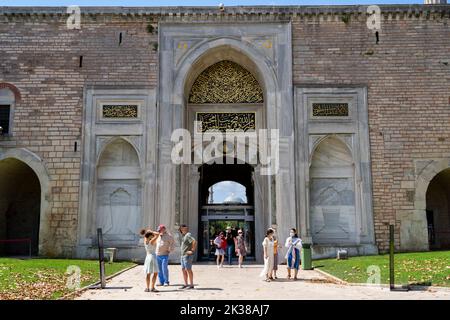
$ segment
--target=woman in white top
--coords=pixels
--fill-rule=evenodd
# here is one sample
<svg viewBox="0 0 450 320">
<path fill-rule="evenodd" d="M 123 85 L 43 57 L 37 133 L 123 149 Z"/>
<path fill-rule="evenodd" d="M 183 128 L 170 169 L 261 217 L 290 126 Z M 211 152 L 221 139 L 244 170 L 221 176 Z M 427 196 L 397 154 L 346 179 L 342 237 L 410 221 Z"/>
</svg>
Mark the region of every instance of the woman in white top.
<svg viewBox="0 0 450 320">
<path fill-rule="evenodd" d="M 265 281 L 270 282 L 270 277 L 271 277 L 274 265 L 274 241 L 273 237 L 274 233 L 274 230 L 269 228 L 266 232 L 266 236 L 262 244 L 264 248 L 264 268 L 260 275 L 261 277 L 265 275 Z"/>
<path fill-rule="evenodd" d="M 146 256 L 144 264 L 144 270 L 146 277 L 146 287 L 145 292 L 160 292 L 155 289 L 156 280 L 158 275 L 159 270 L 157 260 L 156 253 L 156 244 L 160 234 L 155 231 L 142 229 L 140 234 L 144 236 L 144 243 L 146 251 Z M 151 291 L 150 288 L 150 281 L 151 275 L 153 275 L 151 285 Z"/>
<path fill-rule="evenodd" d="M 292 278 L 291 277 L 291 270 L 294 269 L 294 276 L 293 280 L 297 280 L 297 275 L 299 270 L 300 262 L 301 262 L 300 255 L 302 247 L 302 240 L 298 237 L 296 229 L 292 228 L 290 231 L 290 236 L 286 240 L 285 247 L 288 248 L 286 256 L 287 262 L 288 279 Z"/>
<path fill-rule="evenodd" d="M 215 238 L 214 243 L 214 244 L 216 247 L 215 255 L 217 256 L 217 261 L 216 259 L 217 267 L 218 269 L 223 267 L 224 258 L 225 254 L 224 245 L 226 245 L 226 242 L 223 231 L 222 233 L 221 231 L 218 236 Z"/>
</svg>

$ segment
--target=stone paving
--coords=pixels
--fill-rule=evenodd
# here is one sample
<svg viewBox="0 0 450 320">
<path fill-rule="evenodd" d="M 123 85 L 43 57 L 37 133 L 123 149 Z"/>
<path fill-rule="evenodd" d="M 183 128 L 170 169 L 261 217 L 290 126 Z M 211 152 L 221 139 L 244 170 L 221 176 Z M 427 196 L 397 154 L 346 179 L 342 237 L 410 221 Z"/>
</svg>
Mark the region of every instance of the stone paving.
<svg viewBox="0 0 450 320">
<path fill-rule="evenodd" d="M 167 287 L 158 287 L 160 293 L 144 293 L 145 283 L 142 266 L 138 266 L 119 275 L 107 282 L 107 288 L 103 290 L 96 289 L 85 291 L 78 299 L 98 300 L 113 299 L 139 300 L 144 299 L 176 300 L 180 299 L 193 300 L 247 300 L 251 299 L 262 300 L 291 299 L 324 299 L 328 300 L 341 299 L 359 299 L 363 300 L 384 299 L 443 299 L 450 300 L 450 290 L 440 290 L 430 289 L 426 291 L 390 292 L 388 288 L 382 287 L 354 286 L 330 283 L 328 279 L 317 271 L 308 271 L 300 270 L 298 281 L 287 280 L 285 266 L 279 266 L 279 279 L 269 283 L 262 280 L 259 276 L 262 269 L 262 265 L 248 265 L 241 269 L 236 266 L 225 266 L 221 270 L 211 264 L 198 264 L 193 266 L 195 290 L 180 290 L 179 288 L 183 283 L 180 265 L 170 265 L 171 285 Z"/>
</svg>

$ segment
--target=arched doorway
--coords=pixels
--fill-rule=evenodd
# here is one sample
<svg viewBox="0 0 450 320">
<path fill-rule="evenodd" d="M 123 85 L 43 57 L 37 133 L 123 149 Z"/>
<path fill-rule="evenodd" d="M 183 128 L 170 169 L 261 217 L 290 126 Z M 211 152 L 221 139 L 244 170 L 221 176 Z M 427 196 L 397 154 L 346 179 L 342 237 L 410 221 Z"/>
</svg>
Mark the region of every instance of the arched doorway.
<svg viewBox="0 0 450 320">
<path fill-rule="evenodd" d="M 185 205 L 190 208 L 195 208 L 198 213 L 191 221 L 197 226 L 200 246 L 198 259 L 202 260 L 214 258 L 214 249 L 211 243 L 217 231 L 224 231 L 227 226 L 232 227 L 232 232 L 237 233 L 237 229 L 243 229 L 248 247 L 248 257 L 256 258 L 255 242 L 263 239 L 255 238 L 255 229 L 262 229 L 264 222 L 264 212 L 261 207 L 255 208 L 254 168 L 257 164 L 250 161 L 251 153 L 248 149 L 251 142 L 245 139 L 240 142 L 234 140 L 225 142 L 221 151 L 214 156 L 218 159 L 224 157 L 221 164 L 205 164 L 197 168 L 199 173 L 186 170 L 191 173 L 191 177 L 185 179 L 190 182 L 188 194 L 188 202 L 193 201 L 197 191 L 193 192 L 192 188 L 198 188 L 198 203 Z M 235 55 L 232 49 L 223 49 L 221 60 L 211 60 L 215 51 L 198 62 L 197 68 L 193 69 L 191 78 L 188 82 L 189 89 L 186 95 L 187 101 L 186 126 L 190 131 L 201 135 L 205 138 L 218 133 L 257 134 L 257 130 L 266 127 L 264 123 L 264 91 L 257 78 L 255 66 L 243 55 Z M 236 160 L 237 150 L 242 147 L 245 151 L 245 159 Z M 201 127 L 194 125 L 195 121 L 201 121 Z M 223 201 L 217 202 L 222 191 Z M 244 192 L 241 196 L 235 194 L 240 190 Z M 198 185 L 194 182 L 197 176 Z M 258 194 L 261 198 L 262 191 Z"/>
<path fill-rule="evenodd" d="M 450 249 L 450 168 L 442 171 L 433 178 L 429 184 L 426 194 L 426 211 L 429 246 L 431 250 Z"/>
<path fill-rule="evenodd" d="M 254 196 L 253 167 L 247 164 L 204 164 L 199 169 L 200 174 L 199 187 L 199 254 L 198 259 L 203 260 L 214 259 L 214 250 L 213 241 L 216 235 L 221 231 L 225 231 L 228 226 L 232 228 L 232 233 L 236 236 L 239 229 L 243 230 L 247 248 L 247 258 L 251 259 L 255 259 L 255 219 Z"/>
<path fill-rule="evenodd" d="M 41 199 L 41 187 L 40 182 L 35 172 L 26 163 L 14 158 L 7 158 L 0 161 L 0 240 L 9 240 L 9 242 L 0 243 L 0 255 L 16 255 L 20 256 L 29 254 L 38 255 L 39 251 L 39 237 L 40 221 Z M 31 240 L 29 241 L 17 241 L 15 240 Z M 31 244 L 31 249 L 28 245 Z"/>
</svg>

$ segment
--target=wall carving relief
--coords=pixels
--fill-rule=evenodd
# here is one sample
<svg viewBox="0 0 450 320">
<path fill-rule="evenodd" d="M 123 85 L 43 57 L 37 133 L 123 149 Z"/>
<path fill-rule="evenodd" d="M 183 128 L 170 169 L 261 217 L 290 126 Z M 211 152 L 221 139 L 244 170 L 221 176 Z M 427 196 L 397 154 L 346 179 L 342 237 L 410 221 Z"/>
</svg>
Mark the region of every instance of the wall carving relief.
<svg viewBox="0 0 450 320">
<path fill-rule="evenodd" d="M 226 60 L 223 60 L 208 67 L 198 76 L 193 85 L 189 97 L 189 103 L 197 104 L 214 103 L 262 103 L 264 100 L 263 95 L 263 91 L 255 77 L 246 69 L 234 62 Z"/>
<path fill-rule="evenodd" d="M 113 181 L 102 181 L 97 194 L 98 226 L 102 229 L 106 239 L 117 239 L 126 240 L 135 238 L 136 231 L 139 227 L 140 207 L 140 189 L 139 182 L 134 180 Z"/>
<path fill-rule="evenodd" d="M 139 227 L 141 219 L 141 184 L 139 179 L 137 179 L 140 175 L 140 169 L 138 156 L 134 148 L 126 141 L 122 139 L 117 139 L 108 144 L 102 153 L 99 161 L 98 168 L 96 195 L 97 228 L 102 228 L 106 240 L 113 239 L 113 240 L 130 241 L 135 240 L 136 236 L 136 231 Z"/>
</svg>

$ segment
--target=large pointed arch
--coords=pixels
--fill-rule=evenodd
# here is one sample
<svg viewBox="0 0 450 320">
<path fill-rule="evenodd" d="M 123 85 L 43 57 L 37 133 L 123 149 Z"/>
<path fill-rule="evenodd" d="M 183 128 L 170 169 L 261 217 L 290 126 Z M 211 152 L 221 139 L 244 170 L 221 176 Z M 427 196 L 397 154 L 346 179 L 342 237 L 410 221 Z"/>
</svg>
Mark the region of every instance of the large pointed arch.
<svg viewBox="0 0 450 320">
<path fill-rule="evenodd" d="M 14 159 L 24 164 L 32 170 L 39 180 L 40 188 L 40 198 L 39 205 L 40 209 L 39 216 L 39 230 L 38 249 L 37 251 L 39 255 L 51 255 L 54 250 L 55 243 L 54 242 L 53 235 L 50 228 L 51 206 L 49 201 L 51 192 L 50 177 L 47 169 L 41 158 L 34 153 L 24 148 L 0 148 L 0 162 L 4 160 Z"/>
</svg>

